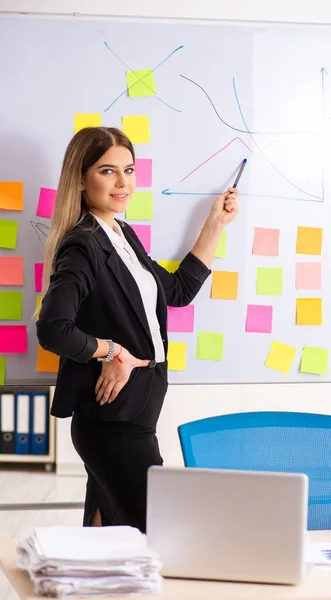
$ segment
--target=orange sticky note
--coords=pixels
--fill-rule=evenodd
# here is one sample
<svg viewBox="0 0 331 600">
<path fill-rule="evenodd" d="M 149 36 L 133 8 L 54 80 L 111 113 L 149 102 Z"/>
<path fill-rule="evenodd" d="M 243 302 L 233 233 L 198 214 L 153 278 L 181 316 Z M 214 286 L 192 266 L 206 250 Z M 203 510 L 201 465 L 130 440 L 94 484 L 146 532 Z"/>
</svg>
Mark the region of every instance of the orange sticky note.
<svg viewBox="0 0 331 600">
<path fill-rule="evenodd" d="M 297 230 L 297 234 L 296 253 L 298 254 L 317 255 L 321 255 L 322 245 L 323 229 L 314 227 L 303 227 L 299 226 Z"/>
<path fill-rule="evenodd" d="M 238 272 L 220 271 L 213 271 L 212 276 L 211 298 L 218 299 L 237 300 L 238 296 L 238 282 L 239 274 Z"/>
<path fill-rule="evenodd" d="M 23 273 L 23 257 L 12 256 L 0 256 L 0 285 L 9 286 L 22 286 L 24 282 Z"/>
<path fill-rule="evenodd" d="M 55 354 L 45 350 L 40 346 L 38 344 L 37 362 L 37 366 L 36 370 L 39 372 L 57 373 L 59 366 L 59 356 L 55 355 Z"/>
<path fill-rule="evenodd" d="M 5 210 L 13 210 L 22 211 L 24 207 L 24 193 L 23 182 L 0 182 L 0 209 Z"/>
<path fill-rule="evenodd" d="M 296 305 L 296 325 L 322 325 L 322 298 L 297 298 Z"/>
</svg>

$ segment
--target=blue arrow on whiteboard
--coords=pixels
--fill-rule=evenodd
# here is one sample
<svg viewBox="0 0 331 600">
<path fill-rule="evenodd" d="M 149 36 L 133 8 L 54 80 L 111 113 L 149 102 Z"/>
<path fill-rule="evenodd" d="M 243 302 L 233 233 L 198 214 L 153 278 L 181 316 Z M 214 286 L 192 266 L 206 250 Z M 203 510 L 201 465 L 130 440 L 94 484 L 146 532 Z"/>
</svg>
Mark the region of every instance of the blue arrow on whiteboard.
<svg viewBox="0 0 331 600">
<path fill-rule="evenodd" d="M 161 194 L 170 196 L 173 195 L 177 195 L 196 196 L 201 196 L 206 195 L 210 196 L 214 195 L 216 196 L 221 194 L 223 192 L 187 192 L 173 191 L 168 188 L 162 190 Z"/>
<path fill-rule="evenodd" d="M 305 198 L 291 197 L 275 195 L 262 194 L 248 193 L 242 192 L 239 196 L 246 196 L 258 198 L 267 198 L 283 200 L 289 200 L 309 202 L 323 202 L 323 197 L 309 198 Z M 169 196 L 175 195 L 190 196 L 218 196 L 224 192 L 183 192 L 171 190 L 167 188 L 163 190 L 162 189 L 161 194 Z"/>
</svg>

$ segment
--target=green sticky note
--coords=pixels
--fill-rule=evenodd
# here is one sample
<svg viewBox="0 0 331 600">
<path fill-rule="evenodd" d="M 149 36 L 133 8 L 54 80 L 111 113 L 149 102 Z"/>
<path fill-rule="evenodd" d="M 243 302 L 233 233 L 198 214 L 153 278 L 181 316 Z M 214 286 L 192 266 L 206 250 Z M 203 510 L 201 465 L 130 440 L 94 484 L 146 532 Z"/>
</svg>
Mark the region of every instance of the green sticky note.
<svg viewBox="0 0 331 600">
<path fill-rule="evenodd" d="M 22 292 L 4 291 L 0 291 L 0 320 L 22 320 L 23 300 L 23 296 Z"/>
<path fill-rule="evenodd" d="M 323 348 L 311 347 L 304 347 L 302 353 L 300 368 L 300 372 L 313 374 L 326 375 L 328 368 L 328 350 Z"/>
<path fill-rule="evenodd" d="M 225 258 L 226 256 L 226 231 L 223 231 L 215 252 L 215 255 L 213 255 L 217 258 Z"/>
<path fill-rule="evenodd" d="M 6 364 L 6 358 L 4 357 L 0 357 L 0 387 L 2 384 L 3 386 L 5 382 Z"/>
<path fill-rule="evenodd" d="M 0 247 L 3 248 L 14 249 L 16 248 L 18 229 L 18 222 L 14 220 L 4 219 L 0 219 Z"/>
<path fill-rule="evenodd" d="M 152 220 L 153 216 L 153 196 L 152 192 L 135 192 L 132 197 L 129 205 L 126 211 L 126 218 L 133 220 Z"/>
<path fill-rule="evenodd" d="M 258 267 L 257 272 L 256 293 L 259 295 L 282 295 L 282 268 L 270 268 Z"/>
<path fill-rule="evenodd" d="M 207 360 L 221 361 L 223 356 L 224 335 L 219 333 L 199 332 L 198 337 L 197 347 L 196 358 L 200 359 Z"/>
<path fill-rule="evenodd" d="M 152 69 L 141 69 L 143 70 L 127 71 L 126 73 L 128 96 L 133 97 L 150 96 L 156 94 L 156 90 L 154 77 L 154 73 Z"/>
</svg>

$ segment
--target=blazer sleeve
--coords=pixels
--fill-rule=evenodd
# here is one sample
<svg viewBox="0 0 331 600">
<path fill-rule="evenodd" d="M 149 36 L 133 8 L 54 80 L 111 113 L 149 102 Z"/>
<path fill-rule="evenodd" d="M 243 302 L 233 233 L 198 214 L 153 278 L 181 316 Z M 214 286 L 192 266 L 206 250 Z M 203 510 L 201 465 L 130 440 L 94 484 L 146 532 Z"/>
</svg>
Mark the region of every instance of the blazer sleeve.
<svg viewBox="0 0 331 600">
<path fill-rule="evenodd" d="M 190 304 L 197 294 L 205 281 L 211 272 L 202 261 L 190 252 L 186 256 L 182 261 L 177 269 L 174 273 L 170 273 L 155 261 L 149 257 L 134 230 L 130 226 L 130 232 L 147 257 L 151 267 L 160 280 L 165 293 L 167 304 L 168 306 L 181 307 Z"/>
<path fill-rule="evenodd" d="M 93 250 L 87 241 L 88 234 L 82 234 L 80 237 L 76 235 L 70 238 L 70 236 L 62 243 L 57 254 L 54 273 L 51 277 L 49 288 L 42 302 L 42 306 L 37 324 L 37 336 L 40 344 L 43 348 L 61 356 L 83 363 L 87 363 L 91 359 L 97 348 L 97 342 L 96 337 L 85 333 L 75 325 L 76 316 L 81 305 L 94 286 L 96 278 L 96 263 Z"/>
</svg>

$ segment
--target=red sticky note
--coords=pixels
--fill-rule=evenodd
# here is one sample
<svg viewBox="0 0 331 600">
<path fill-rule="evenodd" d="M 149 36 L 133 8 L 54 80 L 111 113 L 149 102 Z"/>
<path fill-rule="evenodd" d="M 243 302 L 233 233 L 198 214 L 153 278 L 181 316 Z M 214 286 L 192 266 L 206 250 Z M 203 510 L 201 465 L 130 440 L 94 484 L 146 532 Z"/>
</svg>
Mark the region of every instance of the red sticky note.
<svg viewBox="0 0 331 600">
<path fill-rule="evenodd" d="M 0 256 L 0 285 L 9 286 L 19 286 L 23 285 L 24 281 L 23 272 L 23 257 L 12 256 Z"/>
<path fill-rule="evenodd" d="M 272 329 L 272 306 L 262 305 L 247 305 L 246 322 L 245 332 L 266 333 L 271 333 Z"/>
<path fill-rule="evenodd" d="M 152 159 L 136 159 L 135 163 L 136 185 L 138 187 L 152 187 Z"/>
<path fill-rule="evenodd" d="M 42 290 L 42 286 L 43 268 L 44 267 L 43 263 L 35 263 L 35 292 L 41 292 Z"/>
<path fill-rule="evenodd" d="M 168 307 L 168 315 L 167 328 L 168 332 L 188 332 L 190 333 L 194 331 L 194 305 L 190 305 L 183 307 Z"/>
<path fill-rule="evenodd" d="M 16 326 L 12 325 L 4 325 L 0 327 L 0 353 L 27 353 L 27 327 L 19 325 Z"/>
<path fill-rule="evenodd" d="M 147 253 L 150 253 L 151 249 L 151 225 L 146 225 L 132 224 L 130 225 L 135 232 L 145 249 Z"/>
<path fill-rule="evenodd" d="M 46 188 L 40 188 L 40 191 L 38 205 L 36 215 L 42 217 L 51 218 L 53 213 L 56 198 L 57 190 Z"/>
<path fill-rule="evenodd" d="M 257 227 L 254 230 L 254 237 L 252 255 L 275 256 L 279 256 L 279 241 L 280 229 L 261 228 Z"/>
</svg>

